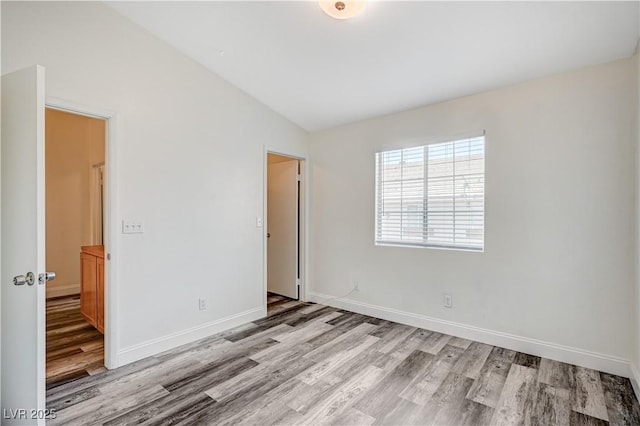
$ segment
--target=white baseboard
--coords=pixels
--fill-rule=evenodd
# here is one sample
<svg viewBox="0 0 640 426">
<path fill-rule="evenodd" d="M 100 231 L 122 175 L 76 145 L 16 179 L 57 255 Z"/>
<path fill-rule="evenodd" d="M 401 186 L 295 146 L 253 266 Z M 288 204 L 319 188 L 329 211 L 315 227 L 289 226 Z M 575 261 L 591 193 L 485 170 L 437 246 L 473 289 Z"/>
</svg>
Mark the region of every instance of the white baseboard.
<svg viewBox="0 0 640 426">
<path fill-rule="evenodd" d="M 266 306 L 262 306 L 241 313 L 196 326 L 185 330 L 154 339 L 149 340 L 139 344 L 125 348 L 119 351 L 116 362 L 117 366 L 122 366 L 153 355 L 208 337 L 215 334 L 252 321 L 262 318 L 266 316 Z"/>
<path fill-rule="evenodd" d="M 630 367 L 631 375 L 629 378 L 631 382 L 637 399 L 640 401 L 640 374 L 638 370 L 634 364 L 630 362 Z"/>
<path fill-rule="evenodd" d="M 311 292 L 308 297 L 311 301 L 387 320 L 472 340 L 529 354 L 543 357 L 600 371 L 625 377 L 632 377 L 631 365 L 629 360 L 617 357 L 524 337 L 426 316 L 365 303 L 349 299 L 332 299 L 332 296 Z"/>
<path fill-rule="evenodd" d="M 67 296 L 71 295 L 75 295 L 80 293 L 80 284 L 79 283 L 75 284 L 71 284 L 58 286 L 51 286 L 47 285 L 46 292 L 46 299 L 57 297 Z"/>
</svg>

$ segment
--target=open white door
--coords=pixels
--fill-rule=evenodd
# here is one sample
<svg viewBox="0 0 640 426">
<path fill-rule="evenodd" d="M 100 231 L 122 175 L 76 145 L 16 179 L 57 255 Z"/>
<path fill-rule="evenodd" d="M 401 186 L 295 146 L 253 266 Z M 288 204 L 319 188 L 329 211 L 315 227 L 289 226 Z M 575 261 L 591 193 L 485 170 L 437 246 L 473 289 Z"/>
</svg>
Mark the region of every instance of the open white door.
<svg viewBox="0 0 640 426">
<path fill-rule="evenodd" d="M 45 405 L 45 264 L 45 244 L 44 115 L 45 111 L 44 68 L 36 66 L 2 76 L 1 97 L 1 204 L 2 208 L 1 227 L 1 291 L 2 315 L 1 324 L 2 424 L 45 424 L 43 417 Z"/>
<path fill-rule="evenodd" d="M 298 268 L 298 160 L 292 159 L 282 162 L 268 164 L 267 183 L 267 227 L 268 231 L 267 256 L 267 287 L 268 291 L 295 299 L 299 298 L 297 284 Z"/>
</svg>

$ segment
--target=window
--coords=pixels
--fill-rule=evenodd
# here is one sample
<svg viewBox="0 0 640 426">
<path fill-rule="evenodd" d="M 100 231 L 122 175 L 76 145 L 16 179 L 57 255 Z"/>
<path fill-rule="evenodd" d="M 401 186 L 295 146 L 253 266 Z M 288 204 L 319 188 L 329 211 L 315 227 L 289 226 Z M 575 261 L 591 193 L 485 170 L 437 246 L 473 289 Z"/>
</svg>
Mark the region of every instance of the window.
<svg viewBox="0 0 640 426">
<path fill-rule="evenodd" d="M 417 147 L 376 153 L 376 219 L 375 242 L 379 244 L 456 248 L 482 251 L 484 247 L 484 161 L 485 145 L 484 136 Z"/>
</svg>

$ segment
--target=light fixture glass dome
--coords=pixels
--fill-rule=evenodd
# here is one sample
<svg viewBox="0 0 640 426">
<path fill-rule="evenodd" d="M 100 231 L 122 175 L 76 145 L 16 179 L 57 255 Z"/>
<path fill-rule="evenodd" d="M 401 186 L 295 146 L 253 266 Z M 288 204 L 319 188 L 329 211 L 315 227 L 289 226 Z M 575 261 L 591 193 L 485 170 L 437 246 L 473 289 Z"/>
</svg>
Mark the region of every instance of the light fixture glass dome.
<svg viewBox="0 0 640 426">
<path fill-rule="evenodd" d="M 364 1 L 333 0 L 335 1 L 320 1 L 319 3 L 322 10 L 330 16 L 336 19 L 348 19 L 353 17 L 360 13 L 365 5 Z"/>
</svg>

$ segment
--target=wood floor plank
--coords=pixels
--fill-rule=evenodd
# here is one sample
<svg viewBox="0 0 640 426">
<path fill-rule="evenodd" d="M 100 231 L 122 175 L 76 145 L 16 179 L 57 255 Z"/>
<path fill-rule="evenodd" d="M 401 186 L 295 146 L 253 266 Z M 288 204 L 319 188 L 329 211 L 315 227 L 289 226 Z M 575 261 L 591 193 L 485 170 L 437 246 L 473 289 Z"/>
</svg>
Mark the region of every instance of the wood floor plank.
<svg viewBox="0 0 640 426">
<path fill-rule="evenodd" d="M 221 345 L 231 346 L 233 343 L 225 339 L 226 335 L 232 334 L 242 330 L 256 327 L 252 322 L 247 325 L 239 326 L 225 332 L 181 346 L 172 350 L 165 351 L 154 356 L 154 358 L 161 362 L 167 359 L 174 358 L 178 356 L 190 357 L 192 356 L 196 357 L 200 354 L 204 353 L 215 352 L 215 348 Z"/>
<path fill-rule="evenodd" d="M 476 379 L 480 373 L 482 368 L 493 349 L 492 346 L 477 342 L 473 342 L 463 353 L 450 371 L 461 374 L 472 379 Z"/>
<path fill-rule="evenodd" d="M 299 357 L 296 359 L 292 360 L 279 368 L 271 371 L 263 376 L 261 380 L 252 380 L 251 383 L 238 387 L 238 391 L 230 395 L 223 395 L 218 403 L 205 413 L 199 413 L 195 419 L 187 419 L 183 423 L 192 425 L 194 421 L 201 424 L 223 424 L 246 411 L 250 411 L 258 409 L 262 396 L 276 389 L 288 380 L 295 376 L 310 366 L 313 362 L 303 357 Z"/>
<path fill-rule="evenodd" d="M 145 402 L 154 400 L 168 394 L 167 390 L 158 385 L 146 388 L 139 392 L 120 398 L 112 398 L 101 395 L 101 396 L 86 400 L 57 412 L 57 417 L 49 422 L 54 425 L 63 425 L 70 426 L 75 425 L 84 426 L 88 424 L 100 424 L 112 417 L 116 417 L 119 412 L 125 412 L 129 409 L 143 404 Z"/>
<path fill-rule="evenodd" d="M 456 420 L 457 422 L 454 426 L 479 426 L 490 425 L 494 410 L 494 409 L 486 405 L 475 402 L 467 399 L 463 401 L 459 409 L 460 413 Z"/>
<path fill-rule="evenodd" d="M 312 321 L 306 325 L 273 337 L 273 339 L 282 343 L 292 343 L 296 344 L 305 342 L 334 328 L 334 326 L 322 321 Z M 338 315 L 342 314 L 337 313 Z"/>
<path fill-rule="evenodd" d="M 425 419 L 430 423 L 437 425 L 459 425 L 462 421 L 463 414 L 461 407 L 466 400 L 466 396 L 474 380 L 461 374 L 450 372 L 434 394 L 432 399 L 424 406 L 422 412 Z"/>
<path fill-rule="evenodd" d="M 505 382 L 512 364 L 509 357 L 503 357 L 501 352 L 492 351 L 486 361 L 469 391 L 467 398 L 475 402 L 480 403 L 493 408 L 497 406 Z"/>
<path fill-rule="evenodd" d="M 466 350 L 472 342 L 473 341 L 465 339 L 458 337 L 453 337 L 449 340 L 448 344 L 452 346 L 458 347 Z"/>
<path fill-rule="evenodd" d="M 415 349 L 402 363 L 386 376 L 370 391 L 361 397 L 353 407 L 364 413 L 375 418 L 381 417 L 385 413 L 391 411 L 393 400 L 388 395 L 399 395 L 406 388 L 416 375 L 420 375 L 428 365 L 433 357 L 433 355 Z"/>
<path fill-rule="evenodd" d="M 538 369 L 540 365 L 540 357 L 518 352 L 515 357 L 513 363 L 526 367 Z"/>
<path fill-rule="evenodd" d="M 46 355 L 46 359 L 47 363 L 59 359 L 65 359 L 71 356 L 81 354 L 85 352 L 81 347 L 70 346 L 72 347 L 67 347 L 63 348 L 53 351 L 47 351 Z"/>
<path fill-rule="evenodd" d="M 370 333 L 372 335 L 376 337 L 382 338 L 393 331 L 396 325 L 397 324 L 390 321 L 382 320 L 381 320 L 375 325 L 378 325 L 378 328 L 374 331 Z M 368 322 L 372 323 L 374 322 L 370 321 Z"/>
<path fill-rule="evenodd" d="M 571 365 L 557 361 L 544 358 L 540 362 L 538 377 L 538 381 L 559 388 L 570 389 L 571 385 L 571 381 L 570 377 L 571 371 Z"/>
<path fill-rule="evenodd" d="M 405 359 L 416 350 L 421 350 L 426 353 L 423 349 L 427 347 L 434 349 L 434 344 L 440 344 L 438 341 L 441 335 L 437 332 L 434 340 L 430 338 L 434 333 L 430 331 L 421 329 L 414 329 L 414 331 L 396 345 L 390 353 L 390 356 L 398 359 L 402 361 Z"/>
<path fill-rule="evenodd" d="M 66 373 L 46 378 L 46 389 L 55 389 L 62 386 L 82 381 L 82 379 L 86 378 L 90 376 L 87 371 L 83 370 L 74 370 Z"/>
<path fill-rule="evenodd" d="M 299 304 L 286 311 L 278 314 L 268 320 L 263 322 L 259 325 L 255 321 L 256 327 L 250 328 L 228 336 L 225 339 L 232 342 L 236 342 L 264 332 L 268 332 L 277 326 L 284 325 L 291 313 L 299 309 Z M 287 328 L 292 329 L 288 325 Z"/>
<path fill-rule="evenodd" d="M 423 351 L 435 355 L 439 353 L 448 343 L 451 340 L 452 336 L 434 332 L 432 332 L 427 338 L 426 340 L 420 348 Z"/>
<path fill-rule="evenodd" d="M 151 418 L 144 422 L 138 424 L 145 426 L 170 426 L 182 423 L 188 421 L 196 416 L 200 413 L 206 413 L 208 409 L 214 406 L 216 402 L 202 394 L 196 402 L 182 410 L 178 410 L 172 409 L 164 411 L 156 417 Z"/>
<path fill-rule="evenodd" d="M 327 383 L 334 384 L 344 381 L 350 377 L 365 366 L 370 365 L 377 367 L 387 374 L 396 367 L 402 361 L 377 351 L 373 348 L 380 342 L 376 342 L 365 350 L 333 369 L 330 373 L 323 376 L 322 380 Z"/>
<path fill-rule="evenodd" d="M 47 398 L 47 404 L 56 402 L 60 399 L 67 398 L 81 392 L 93 387 L 97 388 L 102 385 L 113 382 L 129 375 L 161 363 L 155 357 L 150 357 L 122 367 L 117 369 L 104 372 L 92 377 L 88 376 L 73 383 L 64 384 L 47 390 L 46 396 Z"/>
<path fill-rule="evenodd" d="M 451 371 L 453 367 L 465 351 L 461 348 L 447 345 L 438 355 L 433 358 L 425 369 L 414 376 L 404 389 L 399 392 L 399 396 L 416 404 L 422 406 L 428 403 Z"/>
<path fill-rule="evenodd" d="M 401 342 L 405 341 L 409 336 L 417 330 L 415 327 L 405 326 L 407 325 L 396 324 L 392 329 L 382 336 L 380 341 L 380 347 L 375 349 L 382 353 L 389 353 L 393 351 Z"/>
<path fill-rule="evenodd" d="M 569 425 L 574 426 L 608 426 L 610 423 L 601 419 L 589 416 L 585 414 L 576 412 L 571 412 L 570 418 Z"/>
<path fill-rule="evenodd" d="M 376 419 L 361 412 L 351 407 L 349 407 L 337 415 L 336 414 L 335 418 L 328 424 L 336 426 L 368 426 L 373 424 Z"/>
<path fill-rule="evenodd" d="M 164 378 L 160 379 L 160 384 L 171 393 L 186 388 L 186 392 L 199 393 L 225 382 L 230 379 L 239 375 L 246 371 L 256 367 L 259 364 L 249 358 L 239 357 L 232 361 L 226 359 L 202 365 L 201 368 L 187 372 L 177 377 Z"/>
<path fill-rule="evenodd" d="M 267 401 L 266 405 L 256 410 L 245 410 L 238 418 L 234 417 L 227 420 L 227 421 L 219 424 L 222 426 L 232 426 L 241 425 L 245 426 L 266 425 L 293 425 L 302 424 L 302 420 L 303 416 L 279 401 L 271 399 Z"/>
<path fill-rule="evenodd" d="M 330 395 L 325 398 L 311 410 L 307 414 L 303 420 L 303 424 L 329 424 L 334 423 L 342 412 L 352 404 L 359 396 L 363 394 L 377 383 L 382 376 L 382 370 L 373 366 L 367 366 L 366 368 L 343 385 L 339 387 Z M 376 340 L 378 339 L 372 336 L 367 336 Z"/>
<path fill-rule="evenodd" d="M 320 321 L 329 323 L 345 314 L 342 313 L 333 308 L 325 307 L 325 308 L 308 313 L 302 313 L 299 311 L 290 319 L 285 323 L 293 327 L 297 327 L 313 321 Z"/>
<path fill-rule="evenodd" d="M 263 377 L 273 371 L 274 366 L 266 364 L 257 364 L 256 366 L 232 377 L 206 390 L 205 393 L 214 400 L 221 401 L 228 399 L 232 395 L 239 393 L 246 387 L 263 380 Z"/>
<path fill-rule="evenodd" d="M 368 334 L 369 331 L 376 329 L 376 326 L 366 323 L 362 323 L 349 331 L 338 335 L 312 351 L 305 355 L 305 357 L 315 360 L 322 360 L 324 358 L 338 347 L 343 350 L 355 345 L 358 338 Z M 335 328 L 313 339 L 309 339 L 309 343 L 323 336 L 329 335 L 333 335 Z M 376 342 L 379 338 L 374 338 Z"/>
<path fill-rule="evenodd" d="M 311 368 L 304 372 L 298 377 L 300 381 L 311 385 L 326 376 L 330 374 L 344 364 L 372 346 L 379 338 L 366 334 L 358 338 L 354 338 L 350 343 L 350 345 L 323 360 L 318 362 Z"/>
<path fill-rule="evenodd" d="M 283 300 L 281 301 L 275 302 L 271 304 L 270 303 L 269 309 L 271 314 L 274 315 L 287 311 L 291 308 L 298 307 L 298 303 L 296 301 L 290 300 Z"/>
<path fill-rule="evenodd" d="M 327 394 L 332 391 L 333 385 L 325 381 L 321 381 L 311 385 L 302 382 L 296 378 L 294 378 L 296 385 L 296 391 L 291 393 L 283 402 L 290 408 L 298 413 L 305 414 L 323 398 Z"/>
<path fill-rule="evenodd" d="M 505 425 L 526 424 L 527 413 L 531 414 L 531 405 L 537 390 L 536 384 L 537 370 L 513 364 L 511 367 L 503 388 L 492 419 L 490 424 L 498 426 Z"/>
<path fill-rule="evenodd" d="M 537 383 L 534 398 L 527 406 L 529 409 L 525 414 L 526 421 L 530 424 L 550 425 L 561 426 L 569 424 L 570 420 L 570 406 L 569 391 L 565 389 L 552 387 L 543 383 Z"/>
<path fill-rule="evenodd" d="M 165 362 L 130 374 L 115 381 L 98 386 L 102 394 L 117 394 L 121 396 L 134 393 L 145 387 L 149 384 L 159 384 L 161 380 L 166 380 L 170 381 L 189 374 L 195 369 L 199 368 L 201 364 L 199 360 L 193 359 L 184 360 L 180 358 L 176 358 Z"/>
<path fill-rule="evenodd" d="M 87 373 L 91 376 L 93 376 L 104 372 L 108 370 L 106 368 L 104 365 L 103 361 L 100 361 L 95 363 L 87 365 L 86 369 L 85 369 Z"/>
<path fill-rule="evenodd" d="M 572 410 L 593 417 L 608 421 L 609 419 L 603 391 L 600 379 L 599 373 L 593 370 L 581 367 L 571 366 L 571 372 L 570 376 L 571 382 L 571 394 Z"/>
<path fill-rule="evenodd" d="M 90 388 L 80 391 L 66 397 L 51 401 L 47 401 L 47 408 L 52 410 L 59 411 L 69 407 L 73 406 L 82 402 L 93 398 L 100 394 L 99 388 L 95 387 L 90 387 Z"/>
<path fill-rule="evenodd" d="M 395 426 L 399 425 L 408 426 L 419 426 L 426 425 L 430 422 L 422 416 L 421 412 L 422 406 L 416 404 L 408 400 L 390 395 L 387 398 L 389 398 L 388 410 L 380 415 L 373 424 L 376 425 L 384 425 Z"/>
<path fill-rule="evenodd" d="M 247 426 L 266 425 L 295 425 L 302 424 L 302 420 L 303 416 L 286 406 L 276 401 L 270 401 L 269 405 L 260 410 L 249 412 L 249 416 L 245 419 L 238 421 L 234 419 L 228 420 L 219 424 L 232 426 L 241 425 Z"/>
<path fill-rule="evenodd" d="M 48 361 L 46 367 L 47 376 L 55 376 L 79 370 L 86 370 L 87 367 L 96 363 L 102 363 L 104 358 L 104 354 L 103 350 L 75 353 L 66 357 Z"/>
<path fill-rule="evenodd" d="M 264 387 L 270 390 L 278 386 L 267 386 L 285 382 L 284 378 L 291 378 L 315 364 L 310 360 L 292 353 L 290 359 L 278 364 L 272 364 L 266 365 L 260 364 L 249 372 L 244 372 L 233 377 L 220 384 L 213 387 L 205 391 L 207 395 L 220 402 L 226 402 L 239 396 L 246 397 L 247 394 L 259 388 Z"/>
<path fill-rule="evenodd" d="M 182 420 L 191 413 L 197 412 L 215 403 L 215 401 L 206 395 L 199 393 L 172 392 L 164 395 L 143 405 L 133 406 L 130 410 L 112 418 L 103 424 L 106 426 L 118 426 L 148 424 L 155 424 L 164 422 Z"/>
<path fill-rule="evenodd" d="M 279 343 L 272 338 L 287 330 L 291 330 L 291 327 L 285 324 L 281 324 L 272 328 L 266 329 L 252 335 L 244 339 L 237 341 L 232 344 L 214 344 L 215 350 L 193 350 L 192 352 L 197 353 L 199 358 L 203 362 L 211 362 L 225 360 L 233 360 L 240 356 L 250 356 Z"/>
<path fill-rule="evenodd" d="M 95 339 L 84 344 L 79 348 L 84 352 L 87 352 L 100 350 L 104 351 L 104 339 L 102 336 L 101 338 Z"/>
<path fill-rule="evenodd" d="M 493 346 L 489 358 L 500 359 L 509 363 L 514 363 L 514 361 L 518 352 L 511 350 L 499 347 Z"/>
<path fill-rule="evenodd" d="M 617 425 L 640 425 L 640 407 L 629 379 L 600 372 L 601 383 L 604 393 L 610 423 Z"/>
<path fill-rule="evenodd" d="M 326 307 L 327 306 L 320 304 L 312 303 L 302 308 L 299 312 L 303 314 L 307 314 Z"/>
</svg>

